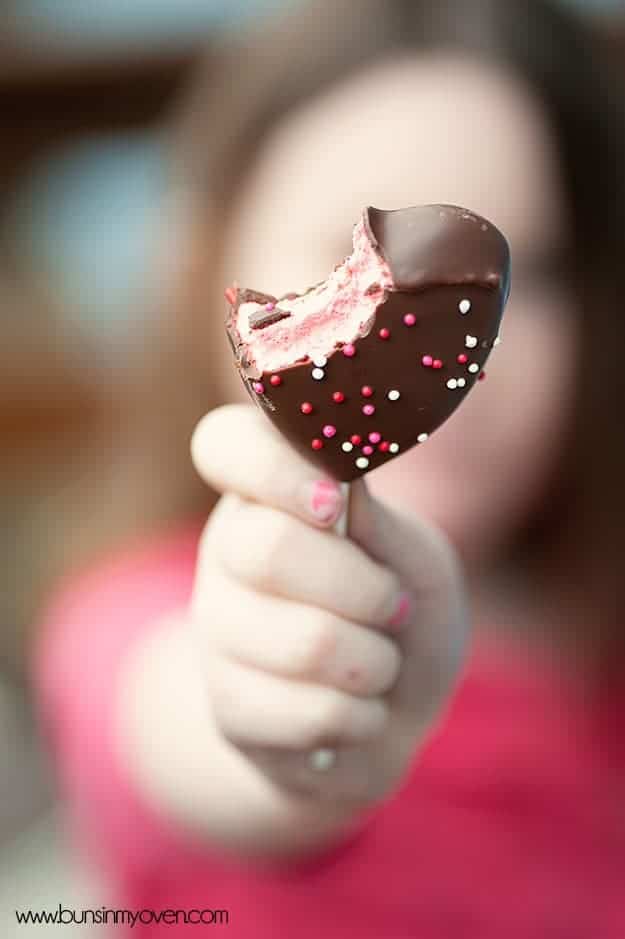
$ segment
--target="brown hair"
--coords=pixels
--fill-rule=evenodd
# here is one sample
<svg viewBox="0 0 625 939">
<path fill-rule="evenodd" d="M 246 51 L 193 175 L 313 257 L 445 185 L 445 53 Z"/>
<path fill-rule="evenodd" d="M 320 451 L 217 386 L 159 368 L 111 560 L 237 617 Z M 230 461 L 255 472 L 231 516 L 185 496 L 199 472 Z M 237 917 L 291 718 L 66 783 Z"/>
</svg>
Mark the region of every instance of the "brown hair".
<svg viewBox="0 0 625 939">
<path fill-rule="evenodd" d="M 584 25 L 557 4 L 540 0 L 316 0 L 288 15 L 269 20 L 266 25 L 215 50 L 187 97 L 173 139 L 173 189 L 191 197 L 195 210 L 188 217 L 201 226 L 204 209 L 207 222 L 201 257 L 190 259 L 189 303 L 209 306 L 207 268 L 219 279 L 219 226 L 227 224 L 228 210 L 239 182 L 270 131 L 282 117 L 325 88 L 379 59 L 437 48 L 452 48 L 510 68 L 528 84 L 544 107 L 554 131 L 571 224 L 565 267 L 575 289 L 582 342 L 590 367 L 579 368 L 574 423 L 543 514 L 532 520 L 525 537 L 526 559 L 542 564 L 550 552 L 567 544 L 588 578 L 582 589 L 613 601 L 614 613 L 625 608 L 620 567 L 624 510 L 625 448 L 620 430 L 622 402 L 625 398 L 623 289 L 620 273 L 625 216 L 625 117 L 609 64 Z M 168 361 L 159 360 L 161 399 L 168 403 L 157 417 L 158 458 L 153 457 L 153 473 L 163 473 L 162 453 L 168 453 L 171 488 L 158 504 L 158 513 L 203 512 L 210 506 L 202 489 L 192 480 L 187 444 L 195 420 L 219 399 L 218 383 L 211 384 L 208 365 L 210 349 L 198 351 L 182 310 L 183 326 L 169 337 Z M 144 402 L 153 409 L 153 390 Z"/>
</svg>

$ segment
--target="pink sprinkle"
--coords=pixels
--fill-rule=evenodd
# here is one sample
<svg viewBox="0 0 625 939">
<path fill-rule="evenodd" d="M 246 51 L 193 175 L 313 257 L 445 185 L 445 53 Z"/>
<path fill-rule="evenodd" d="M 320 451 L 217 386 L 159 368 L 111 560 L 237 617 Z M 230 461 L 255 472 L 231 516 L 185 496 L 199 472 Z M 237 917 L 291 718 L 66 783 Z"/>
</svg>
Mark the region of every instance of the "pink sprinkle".
<svg viewBox="0 0 625 939">
<path fill-rule="evenodd" d="M 225 289 L 224 293 L 226 299 L 230 305 L 234 305 L 236 302 L 238 292 L 236 287 L 232 286 Z"/>
<path fill-rule="evenodd" d="M 337 403 L 341 403 L 345 400 L 345 396 L 343 392 L 339 391 L 337 391 L 333 393 L 332 397 L 334 402 Z"/>
<path fill-rule="evenodd" d="M 370 443 L 375 444 L 381 443 L 380 442 L 382 438 L 380 433 L 376 432 L 371 432 L 368 436 Z"/>
<path fill-rule="evenodd" d="M 432 366 L 435 369 L 440 369 L 444 366 L 442 360 L 438 359 L 434 359 Z"/>
<path fill-rule="evenodd" d="M 462 353 L 457 356 L 457 362 L 460 364 L 466 364 L 468 360 L 468 356 L 466 354 Z"/>
<path fill-rule="evenodd" d="M 403 321 L 406 326 L 411 327 L 415 325 L 416 321 L 416 317 L 413 313 L 404 314 Z"/>
<path fill-rule="evenodd" d="M 369 386 L 363 386 L 361 389 L 361 395 L 364 397 L 369 397 L 373 396 L 374 392 L 372 388 Z"/>
<path fill-rule="evenodd" d="M 311 443 L 311 446 L 313 450 L 317 451 L 322 449 L 324 445 L 322 440 L 318 438 L 314 438 Z"/>
<path fill-rule="evenodd" d="M 361 444 L 362 440 L 361 436 L 356 434 L 352 435 L 350 439 L 351 443 L 355 446 L 359 446 Z"/>
<path fill-rule="evenodd" d="M 309 402 L 305 402 L 301 404 L 300 409 L 303 414 L 308 415 L 313 412 L 313 405 Z"/>
<path fill-rule="evenodd" d="M 331 438 L 335 436 L 336 432 L 336 427 L 332 425 L 325 425 L 322 430 L 323 436 L 327 438 Z"/>
<path fill-rule="evenodd" d="M 267 302 L 265 306 L 265 310 L 269 312 L 273 311 L 275 308 L 275 304 L 272 302 Z"/>
<path fill-rule="evenodd" d="M 347 357 L 352 357 L 356 355 L 356 350 L 353 344 L 348 344 L 343 347 L 343 355 Z"/>
<path fill-rule="evenodd" d="M 263 394 L 265 390 L 264 385 L 260 382 L 254 382 L 252 387 L 256 394 Z"/>
<path fill-rule="evenodd" d="M 270 379 L 270 383 L 272 386 L 277 387 L 281 385 L 282 384 L 282 380 L 281 376 L 277 375 L 272 375 Z"/>
<path fill-rule="evenodd" d="M 373 446 L 365 445 L 362 449 L 363 454 L 367 456 L 369 456 L 373 454 L 374 450 Z"/>
<path fill-rule="evenodd" d="M 366 416 L 372 416 L 375 412 L 375 406 L 371 404 L 368 404 L 363 406 L 362 411 Z"/>
<path fill-rule="evenodd" d="M 384 340 L 388 340 L 390 337 L 390 331 L 388 328 L 384 327 L 384 328 L 380 329 L 378 334 L 380 339 Z"/>
<path fill-rule="evenodd" d="M 428 355 L 424 355 L 421 360 L 424 367 L 432 367 L 433 363 L 433 359 L 432 356 Z"/>
<path fill-rule="evenodd" d="M 389 451 L 390 445 L 391 444 L 387 441 L 382 441 L 379 445 L 378 447 L 379 451 L 384 453 Z"/>
</svg>

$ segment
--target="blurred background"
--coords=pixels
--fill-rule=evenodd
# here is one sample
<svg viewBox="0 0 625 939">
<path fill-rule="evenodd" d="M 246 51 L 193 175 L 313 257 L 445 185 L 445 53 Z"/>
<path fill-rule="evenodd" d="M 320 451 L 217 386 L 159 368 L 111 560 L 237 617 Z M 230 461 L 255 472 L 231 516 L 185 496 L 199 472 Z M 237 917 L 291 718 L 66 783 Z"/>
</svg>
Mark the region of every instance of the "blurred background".
<svg viewBox="0 0 625 939">
<path fill-rule="evenodd" d="M 53 797 L 32 724 L 25 678 L 33 624 L 46 586 L 63 567 L 64 551 L 57 541 L 70 490 L 97 448 L 104 446 L 115 426 L 111 390 L 128 381 L 142 353 L 142 334 L 151 307 L 144 295 L 145 272 L 166 183 L 166 120 L 199 57 L 227 30 L 253 27 L 255 18 L 286 4 L 283 0 L 59 0 L 4 0 L 0 63 L 0 98 L 4 125 L 0 158 L 0 293 L 2 333 L 0 344 L 0 815 L 0 935 L 18 935 L 13 913 L 15 907 L 79 906 L 92 887 L 67 862 L 60 842 Z M 604 43 L 625 59 L 625 6 L 622 0 L 564 0 L 582 9 Z"/>
</svg>

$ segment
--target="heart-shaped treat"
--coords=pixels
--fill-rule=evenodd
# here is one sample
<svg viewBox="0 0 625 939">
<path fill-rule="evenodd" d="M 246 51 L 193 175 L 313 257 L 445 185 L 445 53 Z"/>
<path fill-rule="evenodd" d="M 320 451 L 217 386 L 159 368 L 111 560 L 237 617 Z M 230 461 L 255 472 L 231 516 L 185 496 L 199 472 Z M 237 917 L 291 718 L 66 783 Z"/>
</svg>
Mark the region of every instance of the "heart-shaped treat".
<svg viewBox="0 0 625 939">
<path fill-rule="evenodd" d="M 242 378 L 252 397 L 293 445 L 337 480 L 350 481 L 422 442 L 451 415 L 480 376 L 489 353 L 496 343 L 501 317 L 509 294 L 510 258 L 507 241 L 495 226 L 470 211 L 453 206 L 433 205 L 385 211 L 367 207 L 354 230 L 354 252 L 324 281 L 300 295 L 291 292 L 282 298 L 232 286 L 225 291 L 230 305 L 226 326 Z"/>
</svg>

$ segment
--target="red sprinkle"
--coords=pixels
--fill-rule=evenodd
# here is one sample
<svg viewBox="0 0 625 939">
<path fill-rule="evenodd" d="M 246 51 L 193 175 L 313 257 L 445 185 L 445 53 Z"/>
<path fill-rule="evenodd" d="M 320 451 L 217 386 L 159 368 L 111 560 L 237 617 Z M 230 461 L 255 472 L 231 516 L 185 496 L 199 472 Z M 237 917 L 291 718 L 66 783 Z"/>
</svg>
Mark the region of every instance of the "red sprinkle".
<svg viewBox="0 0 625 939">
<path fill-rule="evenodd" d="M 371 404 L 367 404 L 363 406 L 362 411 L 366 416 L 372 416 L 375 412 L 375 406 Z"/>
<path fill-rule="evenodd" d="M 457 362 L 460 364 L 466 364 L 468 361 L 468 357 L 466 354 L 462 353 L 457 356 Z"/>
<path fill-rule="evenodd" d="M 318 438 L 314 438 L 311 443 L 311 446 L 313 450 L 317 451 L 322 449 L 324 445 L 322 440 Z"/>
<path fill-rule="evenodd" d="M 281 385 L 282 384 L 282 380 L 281 376 L 277 375 L 272 375 L 270 379 L 270 383 L 272 386 L 277 387 Z"/>
<path fill-rule="evenodd" d="M 442 360 L 438 359 L 434 359 L 432 366 L 435 369 L 440 369 L 444 366 Z"/>
<path fill-rule="evenodd" d="M 434 361 L 431 355 L 424 355 L 421 360 L 424 367 L 432 367 Z"/>
<path fill-rule="evenodd" d="M 362 449 L 363 454 L 367 456 L 368 456 L 372 455 L 374 451 L 373 447 L 369 445 L 365 445 Z"/>
<path fill-rule="evenodd" d="M 486 373 L 485 371 L 481 371 L 478 377 L 478 380 L 482 381 L 483 380 L 486 378 Z"/>
<path fill-rule="evenodd" d="M 343 355 L 347 357 L 352 357 L 356 355 L 356 350 L 353 344 L 348 344 L 343 347 Z"/>
<path fill-rule="evenodd" d="M 259 395 L 264 393 L 265 389 L 263 384 L 261 383 L 263 382 L 254 382 L 252 387 L 253 387 L 254 392 Z"/>
<path fill-rule="evenodd" d="M 230 305 L 234 305 L 236 302 L 238 291 L 236 287 L 232 286 L 225 289 L 224 294 L 226 299 Z"/>
<path fill-rule="evenodd" d="M 322 430 L 323 436 L 327 438 L 331 438 L 335 436 L 337 431 L 335 426 L 331 425 L 325 425 Z"/>
<path fill-rule="evenodd" d="M 339 391 L 337 391 L 333 393 L 332 397 L 334 402 L 337 403 L 341 403 L 345 400 L 345 396 L 343 392 Z"/>
<path fill-rule="evenodd" d="M 374 392 L 372 388 L 369 386 L 363 386 L 361 389 L 361 395 L 364 397 L 368 397 L 366 398 L 373 396 Z"/>
<path fill-rule="evenodd" d="M 404 314 L 403 321 L 406 326 L 411 327 L 415 325 L 416 321 L 416 317 L 413 313 Z"/>
<path fill-rule="evenodd" d="M 384 328 L 380 329 L 378 334 L 380 339 L 384 340 L 388 340 L 390 337 L 390 331 L 388 328 L 384 327 Z"/>
<path fill-rule="evenodd" d="M 361 436 L 356 434 L 352 435 L 350 439 L 351 443 L 355 446 L 359 446 L 361 444 L 362 440 Z"/>
<path fill-rule="evenodd" d="M 387 441 L 382 441 L 379 445 L 378 447 L 379 451 L 383 452 L 384 453 L 389 451 L 390 447 L 390 443 Z"/>
<path fill-rule="evenodd" d="M 300 409 L 303 414 L 308 415 L 313 412 L 313 405 L 309 402 L 305 402 L 301 404 Z"/>
<path fill-rule="evenodd" d="M 370 443 L 375 444 L 379 444 L 382 438 L 380 432 L 371 432 L 368 436 Z"/>
</svg>

